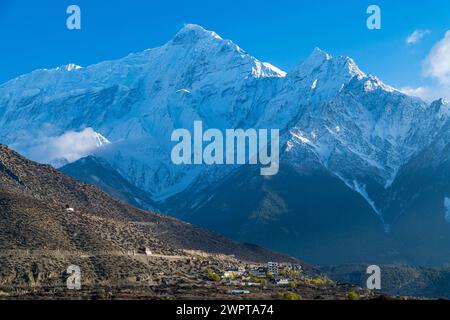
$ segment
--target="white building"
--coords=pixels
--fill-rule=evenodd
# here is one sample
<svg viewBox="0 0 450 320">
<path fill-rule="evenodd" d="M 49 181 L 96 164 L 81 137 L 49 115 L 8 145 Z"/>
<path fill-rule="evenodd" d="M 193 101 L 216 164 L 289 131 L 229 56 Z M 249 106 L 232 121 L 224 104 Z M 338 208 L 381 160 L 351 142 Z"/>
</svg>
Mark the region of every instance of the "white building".
<svg viewBox="0 0 450 320">
<path fill-rule="evenodd" d="M 256 269 L 254 269 L 249 271 L 249 274 L 250 272 L 252 276 L 259 277 L 265 277 L 267 272 L 266 268 L 260 267 Z"/>
<path fill-rule="evenodd" d="M 147 256 L 151 256 L 153 254 L 150 248 L 148 247 L 142 247 L 138 249 L 138 254 L 142 254 Z"/>
<path fill-rule="evenodd" d="M 277 285 L 281 285 L 286 286 L 284 285 L 289 285 L 289 280 L 287 279 L 279 279 L 276 281 Z"/>
<path fill-rule="evenodd" d="M 223 274 L 223 278 L 231 278 L 241 276 L 245 273 L 245 268 L 240 267 L 238 268 L 230 268 L 224 271 Z"/>
<path fill-rule="evenodd" d="M 279 273 L 279 264 L 276 262 L 268 262 L 268 272 L 269 272 L 273 275 L 278 275 Z"/>
</svg>

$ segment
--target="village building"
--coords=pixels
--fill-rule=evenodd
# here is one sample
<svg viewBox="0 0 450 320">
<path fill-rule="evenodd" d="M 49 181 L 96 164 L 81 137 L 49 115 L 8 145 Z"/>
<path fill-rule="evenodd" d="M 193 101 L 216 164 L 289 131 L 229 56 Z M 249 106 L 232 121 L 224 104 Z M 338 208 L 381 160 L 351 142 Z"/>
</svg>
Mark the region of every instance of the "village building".
<svg viewBox="0 0 450 320">
<path fill-rule="evenodd" d="M 149 256 L 153 255 L 153 254 L 150 248 L 148 247 L 142 247 L 140 248 L 139 248 L 138 252 L 139 254 L 143 254 L 147 256 Z"/>
<path fill-rule="evenodd" d="M 289 280 L 287 279 L 282 278 L 284 279 L 277 279 L 276 282 L 277 285 L 282 286 L 289 285 Z"/>
<path fill-rule="evenodd" d="M 231 290 L 231 294 L 250 294 L 250 291 L 248 290 L 243 290 L 233 289 L 235 290 Z"/>
<path fill-rule="evenodd" d="M 292 270 L 301 272 L 302 270 L 302 266 L 297 264 L 292 264 L 291 267 Z"/>
<path fill-rule="evenodd" d="M 274 275 L 278 275 L 279 273 L 279 264 L 276 262 L 268 262 L 268 272 L 269 272 Z"/>
<path fill-rule="evenodd" d="M 258 267 L 258 268 L 250 270 L 251 275 L 257 277 L 265 277 L 267 273 L 268 269 L 264 267 Z"/>
<path fill-rule="evenodd" d="M 222 277 L 225 278 L 234 278 L 236 277 L 243 276 L 245 272 L 245 268 L 241 267 L 229 267 L 231 268 L 227 268 L 222 274 Z"/>
</svg>

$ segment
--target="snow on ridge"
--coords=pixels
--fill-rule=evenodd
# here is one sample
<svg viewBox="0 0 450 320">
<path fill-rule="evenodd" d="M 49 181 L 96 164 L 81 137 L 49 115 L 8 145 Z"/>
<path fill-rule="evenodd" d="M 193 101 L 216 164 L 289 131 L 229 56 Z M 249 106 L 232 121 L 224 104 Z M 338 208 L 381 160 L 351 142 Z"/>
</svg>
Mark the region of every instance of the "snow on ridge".
<svg viewBox="0 0 450 320">
<path fill-rule="evenodd" d="M 282 78 L 286 76 L 286 72 L 285 72 L 278 68 L 268 63 L 267 62 L 263 63 L 255 59 L 254 62 L 254 66 L 252 69 L 252 75 L 258 78 L 263 77 L 277 77 Z"/>
<path fill-rule="evenodd" d="M 185 88 L 181 89 L 180 89 L 175 92 L 178 93 L 185 93 L 190 94 L 191 92 L 191 91 Z"/>
<path fill-rule="evenodd" d="M 371 75 L 370 74 L 364 84 L 364 88 L 366 92 L 369 92 L 374 91 L 378 89 L 382 89 L 384 91 L 392 93 L 395 92 L 402 92 L 397 89 L 382 82 L 378 77 Z"/>
<path fill-rule="evenodd" d="M 340 59 L 343 59 L 346 63 L 349 71 L 352 75 L 357 77 L 359 81 L 360 80 L 361 80 L 367 77 L 367 76 L 359 67 L 352 58 L 348 57 L 340 57 Z"/>
<path fill-rule="evenodd" d="M 366 186 L 361 184 L 355 179 L 352 181 L 350 181 L 346 179 L 339 174 L 337 173 L 333 173 L 351 189 L 355 191 L 362 196 L 377 215 L 377 216 L 383 224 L 385 232 L 388 233 L 390 232 L 390 225 L 385 222 L 382 212 L 377 208 L 375 202 L 371 199 L 366 190 Z"/>
<path fill-rule="evenodd" d="M 262 64 L 267 68 L 271 69 L 272 70 L 281 77 L 286 77 L 287 73 L 286 72 L 271 64 L 267 62 L 263 62 Z"/>
<path fill-rule="evenodd" d="M 70 72 L 70 71 L 82 69 L 82 67 L 78 65 L 71 63 L 70 64 L 64 65 L 56 68 L 56 70 L 61 70 Z"/>
<path fill-rule="evenodd" d="M 308 144 L 309 145 L 314 146 L 314 145 L 310 140 L 303 136 L 301 132 L 298 132 L 298 133 L 293 130 L 290 131 L 290 132 L 292 136 L 293 137 L 299 141 L 304 144 Z"/>
<path fill-rule="evenodd" d="M 198 36 L 211 36 L 216 39 L 219 40 L 223 40 L 216 32 L 207 30 L 198 24 L 188 23 L 189 24 L 185 24 L 183 28 L 176 34 L 178 35 L 182 35 L 188 33 L 194 33 Z"/>
</svg>

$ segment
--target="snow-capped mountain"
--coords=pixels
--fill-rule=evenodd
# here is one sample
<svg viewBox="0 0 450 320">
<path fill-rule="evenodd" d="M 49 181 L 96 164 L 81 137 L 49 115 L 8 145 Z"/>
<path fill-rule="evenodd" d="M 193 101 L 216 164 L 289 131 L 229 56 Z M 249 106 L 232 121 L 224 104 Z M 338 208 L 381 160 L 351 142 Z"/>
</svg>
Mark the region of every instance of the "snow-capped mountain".
<svg viewBox="0 0 450 320">
<path fill-rule="evenodd" d="M 336 57 L 317 49 L 294 69 L 287 73 L 266 62 L 257 60 L 234 43 L 196 25 L 186 25 L 173 39 L 160 47 L 133 54 L 115 61 L 108 61 L 83 68 L 73 64 L 51 69 L 38 70 L 0 85 L 0 142 L 7 144 L 33 160 L 60 166 L 90 155 L 108 163 L 108 170 L 113 169 L 132 185 L 138 188 L 164 211 L 202 223 L 206 211 L 220 205 L 226 206 L 227 198 L 215 203 L 226 185 L 230 197 L 238 197 L 233 192 L 241 182 L 236 177 L 252 180 L 253 171 L 244 167 L 214 166 L 175 166 L 170 159 L 172 144 L 170 137 L 173 130 L 179 128 L 192 129 L 195 120 L 202 120 L 204 128 L 277 128 L 282 134 L 281 175 L 290 186 L 300 185 L 307 189 L 306 176 L 327 176 L 322 182 L 334 184 L 333 195 L 335 204 L 344 199 L 357 205 L 352 208 L 336 205 L 350 214 L 348 221 L 358 214 L 365 217 L 358 226 L 348 223 L 349 228 L 360 228 L 365 223 L 380 224 L 382 233 L 391 231 L 400 214 L 389 214 L 398 175 L 415 159 L 431 149 L 443 158 L 449 141 L 450 109 L 445 101 L 437 101 L 430 105 L 417 98 L 411 97 L 385 84 L 376 77 L 364 73 L 350 57 Z M 279 193 L 283 181 L 274 176 L 276 183 L 266 186 L 271 196 L 261 198 L 267 218 L 289 223 L 277 217 L 293 210 L 286 207 Z M 223 233 L 238 237 L 236 224 L 251 225 L 255 208 L 233 208 L 233 213 L 247 218 L 245 223 L 238 219 L 234 223 L 225 223 L 229 209 L 223 211 L 223 219 L 215 221 L 212 227 Z M 323 220 L 334 214 L 329 207 L 317 208 L 317 203 L 307 207 L 291 204 L 298 218 L 315 219 L 311 215 L 301 216 L 306 211 L 324 210 L 317 215 Z M 320 188 L 314 188 L 317 199 L 324 195 Z M 249 234 L 244 240 L 260 241 Z M 298 194 L 284 194 L 294 201 Z M 286 230 L 280 222 L 280 237 Z M 325 228 L 329 235 L 338 231 Z M 292 229 L 286 233 L 290 237 L 296 229 Z M 104 181 L 98 186 L 108 189 Z M 273 207 L 266 203 L 279 203 Z"/>
<path fill-rule="evenodd" d="M 256 122 L 266 103 L 275 95 L 279 81 L 286 74 L 269 64 L 258 61 L 230 41 L 223 40 L 216 34 L 195 25 L 187 25 L 170 41 L 161 47 L 130 55 L 117 61 L 108 61 L 84 68 L 68 68 L 62 67 L 50 70 L 38 70 L 3 84 L 0 88 L 0 139 L 31 158 L 44 162 L 54 163 L 51 152 L 48 159 L 37 158 L 32 152 L 33 146 L 41 145 L 43 140 L 59 139 L 69 131 L 82 132 L 88 128 L 108 139 L 113 144 L 103 150 L 103 156 L 127 178 L 139 187 L 151 193 L 157 198 L 167 197 L 191 183 L 199 173 L 197 168 L 177 167 L 170 164 L 170 133 L 177 128 L 192 128 L 194 120 L 202 120 L 205 127 L 232 128 L 245 124 L 251 127 Z"/>
</svg>

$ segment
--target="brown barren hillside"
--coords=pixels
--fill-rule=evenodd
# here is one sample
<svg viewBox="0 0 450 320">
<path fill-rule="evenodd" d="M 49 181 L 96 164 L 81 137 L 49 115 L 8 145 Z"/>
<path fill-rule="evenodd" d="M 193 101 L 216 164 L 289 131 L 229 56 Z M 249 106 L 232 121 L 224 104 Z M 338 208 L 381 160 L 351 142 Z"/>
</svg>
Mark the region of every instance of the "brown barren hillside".
<svg viewBox="0 0 450 320">
<path fill-rule="evenodd" d="M 237 243 L 202 229 L 166 216 L 134 208 L 115 199 L 94 187 L 84 184 L 66 176 L 49 166 L 35 163 L 24 158 L 5 146 L 0 145 L 0 206 L 1 214 L 0 237 L 0 248 L 44 249 L 94 251 L 127 250 L 147 245 L 157 252 L 174 253 L 184 249 L 199 250 L 210 253 L 233 255 L 240 259 L 258 262 L 273 260 L 280 261 L 292 261 L 296 259 L 254 246 Z M 67 211 L 67 207 L 73 208 L 74 212 Z"/>
<path fill-rule="evenodd" d="M 211 281 L 211 271 L 217 274 L 229 267 L 257 266 L 268 261 L 278 261 L 302 266 L 302 276 L 311 279 L 319 275 L 315 269 L 291 257 L 252 245 L 238 243 L 208 231 L 166 216 L 134 208 L 115 199 L 96 188 L 70 178 L 49 166 L 35 163 L 26 159 L 4 145 L 0 145 L 0 298 L 69 298 L 74 297 L 95 298 L 155 298 L 160 299 L 187 298 L 237 298 L 230 293 L 233 288 L 223 282 Z M 342 286 L 329 281 L 305 281 L 301 294 L 306 297 L 337 298 L 346 299 L 349 290 L 361 290 L 348 286 Z M 72 265 L 79 266 L 82 272 L 82 291 L 71 291 L 66 288 L 67 268 Z M 260 287 L 254 288 L 247 298 L 280 298 L 280 288 L 269 285 L 269 289 Z M 143 254 L 142 248 L 149 250 L 150 254 Z M 362 288 L 360 294 L 363 298 L 366 293 Z"/>
</svg>

